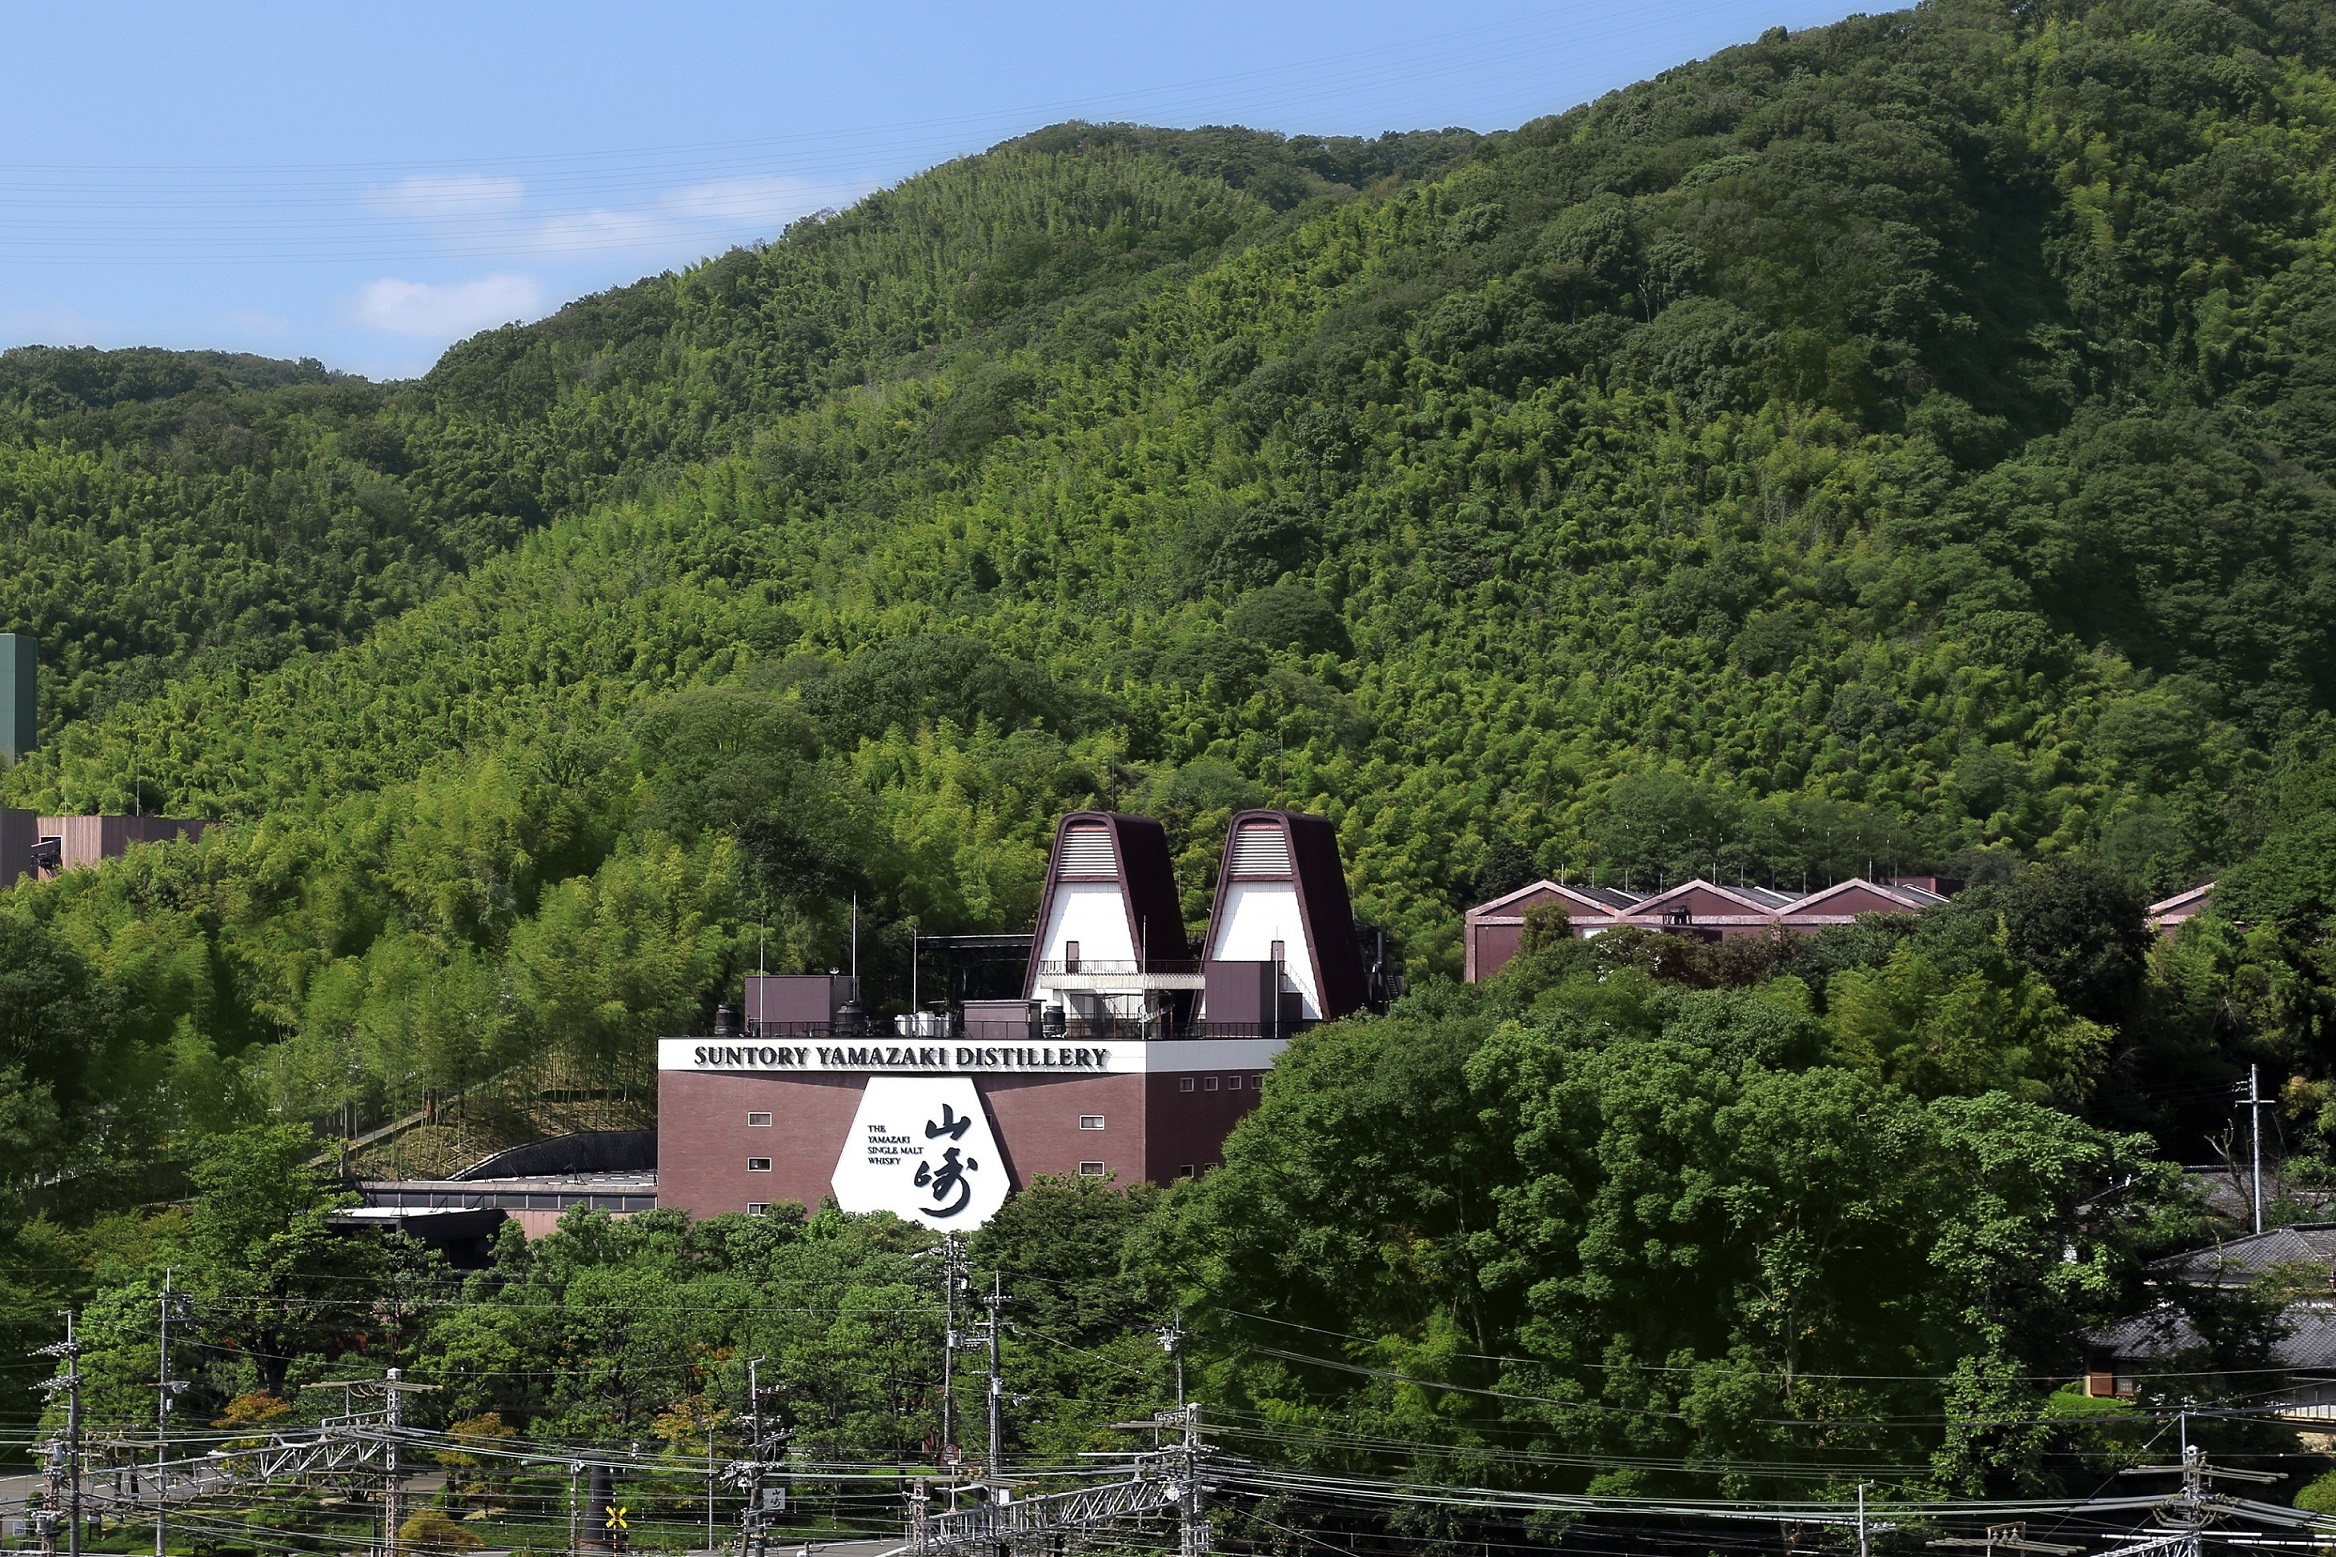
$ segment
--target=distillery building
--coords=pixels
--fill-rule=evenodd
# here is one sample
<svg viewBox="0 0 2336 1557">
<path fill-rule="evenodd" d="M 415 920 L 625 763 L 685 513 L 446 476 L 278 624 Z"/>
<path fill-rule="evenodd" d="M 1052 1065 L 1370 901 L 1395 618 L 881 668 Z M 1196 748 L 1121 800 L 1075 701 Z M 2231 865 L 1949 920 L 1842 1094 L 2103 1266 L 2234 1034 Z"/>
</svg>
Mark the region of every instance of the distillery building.
<svg viewBox="0 0 2336 1557">
<path fill-rule="evenodd" d="M 701 1216 L 832 1197 L 846 1211 L 889 1210 L 941 1229 L 978 1226 L 1018 1187 L 1041 1175 L 1082 1175 L 1165 1184 L 1206 1170 L 1295 1031 L 1361 1009 L 1370 989 L 1333 828 L 1322 817 L 1254 810 L 1232 819 L 1208 928 L 1196 946 L 1182 920 L 1165 833 L 1154 819 L 1104 812 L 1075 812 L 1058 823 L 1020 994 L 909 1014 L 879 1033 L 863 1012 L 856 980 L 834 975 L 749 978 L 735 1030 L 659 1042 L 658 1202 Z"/>
</svg>

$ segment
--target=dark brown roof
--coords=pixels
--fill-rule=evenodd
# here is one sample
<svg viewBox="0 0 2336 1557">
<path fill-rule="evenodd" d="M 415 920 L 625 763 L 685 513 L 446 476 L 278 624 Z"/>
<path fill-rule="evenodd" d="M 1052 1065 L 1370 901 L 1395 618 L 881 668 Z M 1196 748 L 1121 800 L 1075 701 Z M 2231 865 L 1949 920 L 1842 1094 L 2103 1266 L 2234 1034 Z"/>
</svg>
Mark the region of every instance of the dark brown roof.
<svg viewBox="0 0 2336 1557">
<path fill-rule="evenodd" d="M 1289 825 L 1298 892 L 1313 945 L 1323 1015 L 1331 1020 L 1362 1009 L 1368 991 L 1334 824 L 1322 817 L 1297 813 L 1283 813 Z"/>
</svg>

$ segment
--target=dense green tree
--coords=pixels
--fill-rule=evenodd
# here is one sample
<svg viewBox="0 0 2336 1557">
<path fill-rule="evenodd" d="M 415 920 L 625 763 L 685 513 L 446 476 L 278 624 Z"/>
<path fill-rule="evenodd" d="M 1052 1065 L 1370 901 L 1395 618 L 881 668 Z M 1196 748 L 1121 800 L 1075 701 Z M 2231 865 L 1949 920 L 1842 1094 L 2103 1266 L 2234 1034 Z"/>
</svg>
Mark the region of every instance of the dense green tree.
<svg viewBox="0 0 2336 1557">
<path fill-rule="evenodd" d="M 1929 1456 L 1940 1485 L 1973 1491 L 2046 1479 L 2048 1431 L 2012 1425 L 2042 1409 L 2042 1387 L 2088 1316 L 2131 1302 L 2153 1222 L 2079 1217 L 2100 1186 L 2137 1171 L 2164 1187 L 2134 1139 L 2101 1136 L 2052 1108 L 1995 1093 L 1930 1101 L 1822 1062 L 1825 1037 L 1789 1006 L 1747 995 L 1682 993 L 1612 981 L 1564 987 L 1519 1025 L 1421 1006 L 1411 1018 L 1307 1035 L 1271 1078 L 1264 1106 L 1237 1130 L 1224 1167 L 1171 1212 L 1165 1256 L 1186 1281 L 1219 1358 L 1208 1383 L 1246 1438 L 1281 1454 L 1335 1464 L 1343 1434 L 1363 1422 L 1453 1478 L 1547 1477 L 1608 1491 L 1767 1487 L 1825 1482 L 1846 1452 Z M 1521 1470 L 1526 1443 L 1609 1459 L 1605 1470 Z M 1996 1430 L 1952 1425 L 1989 1411 L 2006 1419 Z"/>
<path fill-rule="evenodd" d="M 280 1398 L 298 1359 L 328 1350 L 330 1340 L 359 1328 L 367 1321 L 367 1278 L 374 1274 L 371 1246 L 342 1237 L 326 1224 L 327 1213 L 350 1202 L 307 1162 L 314 1148 L 303 1132 L 285 1126 L 227 1134 L 214 1140 L 191 1173 L 195 1195 L 186 1231 L 187 1285 L 212 1312 L 216 1339 L 248 1363 L 257 1392 Z"/>
</svg>

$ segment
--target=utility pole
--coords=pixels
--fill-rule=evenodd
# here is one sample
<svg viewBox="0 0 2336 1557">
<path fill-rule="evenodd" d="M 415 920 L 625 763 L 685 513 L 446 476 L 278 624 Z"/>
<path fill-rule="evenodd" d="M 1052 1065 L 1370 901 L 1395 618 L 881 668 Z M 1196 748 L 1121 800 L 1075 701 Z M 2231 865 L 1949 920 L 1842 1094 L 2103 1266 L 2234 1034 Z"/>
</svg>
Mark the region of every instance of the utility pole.
<svg viewBox="0 0 2336 1557">
<path fill-rule="evenodd" d="M 384 1387 L 386 1395 L 385 1493 L 383 1502 L 384 1532 L 382 1550 L 385 1557 L 397 1557 L 402 1508 L 402 1477 L 399 1436 L 403 1427 L 402 1396 L 407 1391 L 434 1391 L 438 1386 L 403 1382 L 402 1369 L 392 1367 L 385 1371 Z"/>
<path fill-rule="evenodd" d="M 961 1460 L 954 1403 L 954 1354 L 964 1342 L 956 1329 L 956 1299 L 965 1280 L 964 1243 L 959 1233 L 945 1233 L 941 1246 L 944 1294 L 945 1328 L 940 1433 L 940 1459 L 949 1477 L 950 1511 L 955 1512 Z"/>
<path fill-rule="evenodd" d="M 2255 1234 L 2263 1232 L 2263 1183 L 2262 1178 L 2260 1109 L 2262 1102 L 2259 1087 L 2259 1065 L 2250 1063 L 2249 1100 L 2251 1130 L 2253 1222 Z"/>
<path fill-rule="evenodd" d="M 1870 1557 L 1866 1520 L 1865 1497 L 1865 1490 L 1870 1483 L 1862 1481 L 1857 1484 L 1857 1522 L 1859 1557 Z"/>
<path fill-rule="evenodd" d="M 749 1361 L 748 1415 L 752 1464 L 747 1485 L 748 1501 L 746 1519 L 745 1557 L 761 1557 L 765 1541 L 762 1502 L 763 1477 L 762 1464 L 762 1431 L 760 1405 L 759 1366 L 764 1359 L 759 1357 Z"/>
<path fill-rule="evenodd" d="M 60 1506 L 63 1502 L 64 1446 L 62 1439 L 53 1437 L 45 1445 L 43 1451 L 43 1480 L 40 1511 L 35 1517 L 44 1557 L 57 1557 L 57 1534 Z"/>
<path fill-rule="evenodd" d="M 81 1436 L 81 1376 L 78 1369 L 79 1346 L 74 1336 L 75 1316 L 69 1311 L 65 1314 L 68 1367 L 68 1490 L 70 1525 L 68 1549 L 71 1557 L 80 1557 L 82 1538 L 82 1516 L 81 1499 L 83 1474 Z"/>
<path fill-rule="evenodd" d="M 1155 1425 L 1171 1420 L 1181 1424 L 1182 1436 L 1177 1454 L 1178 1478 L 1176 1499 L 1179 1523 L 1179 1557 L 1202 1557 L 1211 1547 L 1201 1501 L 1199 1406 L 1187 1399 L 1183 1346 L 1185 1335 L 1180 1308 L 1175 1317 L 1155 1333 L 1173 1363 L 1177 1408 L 1171 1417 L 1154 1417 Z"/>
<path fill-rule="evenodd" d="M 402 1425 L 401 1395 L 398 1385 L 402 1377 L 402 1369 L 390 1368 L 386 1370 L 386 1419 L 389 1435 L 385 1450 L 386 1457 L 385 1490 L 383 1506 L 383 1557 L 394 1557 L 397 1550 L 401 1493 L 397 1434 Z"/>
<path fill-rule="evenodd" d="M 1180 1305 L 1176 1317 L 1157 1332 L 1163 1348 L 1172 1359 L 1175 1381 L 1177 1407 L 1180 1411 L 1187 1405 L 1183 1349 L 1185 1333 L 1181 1320 Z"/>
<path fill-rule="evenodd" d="M 1182 1482 L 1179 1499 L 1179 1557 L 1205 1557 L 1211 1546 L 1202 1503 L 1201 1471 L 1200 1408 L 1196 1403 L 1182 1404 L 1183 1435 L 1180 1458 Z"/>
<path fill-rule="evenodd" d="M 571 1460 L 569 1464 L 570 1483 L 569 1488 L 569 1535 L 568 1550 L 571 1557 L 580 1557 L 580 1522 L 579 1479 L 585 1467 L 581 1460 Z"/>
<path fill-rule="evenodd" d="M 45 1478 L 43 1551 L 55 1553 L 54 1519 L 61 1490 L 65 1507 L 69 1557 L 80 1557 L 82 1535 L 81 1522 L 81 1483 L 82 1479 L 80 1374 L 77 1361 L 82 1349 L 75 1335 L 76 1315 L 64 1310 L 65 1336 L 62 1341 L 39 1349 L 38 1354 L 65 1360 L 67 1372 L 44 1383 L 42 1389 L 52 1395 L 59 1389 L 66 1391 L 68 1404 L 66 1428 L 61 1456 L 52 1444 L 49 1469 Z"/>
<path fill-rule="evenodd" d="M 158 1373 L 155 1530 L 154 1557 L 166 1557 L 167 1523 L 167 1470 L 169 1421 L 178 1387 L 172 1377 L 169 1344 L 169 1325 L 178 1299 L 174 1289 L 174 1268 L 166 1267 L 164 1287 L 160 1299 L 158 1331 Z"/>
<path fill-rule="evenodd" d="M 1002 1479 L 1000 1468 L 1002 1449 L 1002 1377 L 1000 1369 L 1000 1311 L 1003 1305 L 1002 1274 L 993 1271 L 993 1293 L 988 1302 L 987 1341 L 988 1376 L 987 1381 L 988 1477 L 992 1490 L 993 1501 L 1001 1501 Z"/>
<path fill-rule="evenodd" d="M 785 1484 L 771 1484 L 773 1475 L 783 1470 L 785 1445 L 792 1433 L 782 1420 L 766 1427 L 762 1416 L 759 1368 L 764 1358 L 748 1361 L 749 1393 L 747 1416 L 749 1436 L 748 1458 L 734 1465 L 732 1474 L 745 1491 L 746 1503 L 741 1519 L 743 1557 L 765 1557 L 776 1516 L 787 1508 Z"/>
<path fill-rule="evenodd" d="M 2130 1477 L 2172 1474 L 2181 1478 L 2181 1490 L 2159 1503 L 2157 1514 L 2161 1523 L 2196 1532 L 2220 1516 L 2229 1505 L 2214 1492 L 2213 1482 L 2219 1479 L 2272 1485 L 2282 1479 L 2278 1474 L 2210 1465 L 2202 1448 L 2188 1444 L 2186 1436 L 2186 1412 L 2177 1415 L 2182 1432 L 2181 1459 L 2178 1465 L 2134 1467 L 2120 1471 L 2118 1475 Z"/>
</svg>

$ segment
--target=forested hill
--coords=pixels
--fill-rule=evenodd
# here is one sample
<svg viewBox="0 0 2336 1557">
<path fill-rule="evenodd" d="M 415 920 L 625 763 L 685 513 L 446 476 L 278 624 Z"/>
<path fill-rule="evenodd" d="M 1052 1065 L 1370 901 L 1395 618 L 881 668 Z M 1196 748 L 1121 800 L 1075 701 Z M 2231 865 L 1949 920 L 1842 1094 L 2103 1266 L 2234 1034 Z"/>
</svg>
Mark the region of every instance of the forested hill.
<svg viewBox="0 0 2336 1557">
<path fill-rule="evenodd" d="M 322 1109 L 352 1088 L 385 1105 L 554 1045 L 606 1056 L 701 1017 L 766 923 L 781 962 L 829 963 L 850 893 L 885 934 L 1025 923 L 1052 815 L 1089 802 L 1153 809 L 1172 825 L 1195 919 L 1227 812 L 1266 799 L 1337 818 L 1365 917 L 1394 931 L 1416 974 L 1453 971 L 1461 906 L 1544 870 L 1648 881 L 1693 870 L 1790 882 L 1890 866 L 1999 879 L 2025 858 L 2092 856 L 2133 894 L 2175 888 L 2311 834 L 2336 661 L 2336 289 L 2326 205 L 2333 13 L 2324 5 L 2163 0 L 2019 7 L 1960 1 L 1755 42 L 1517 131 L 1331 140 L 1063 125 L 926 174 L 769 243 L 464 342 L 419 382 L 380 387 L 221 357 L 23 352 L 5 358 L 0 614 L 57 642 L 49 747 L 0 782 L 12 805 L 125 808 L 134 763 L 148 808 L 235 819 L 206 846 L 16 895 L 9 910 L 77 949 L 166 1084 L 235 1100 L 236 1054 L 280 1107 Z M 2336 903 L 2309 866 L 2239 873 L 2261 917 L 2309 924 Z"/>
<path fill-rule="evenodd" d="M 342 644 L 543 523 L 739 447 L 766 420 L 869 377 L 896 377 L 912 358 L 1075 295 L 1100 306 L 1162 272 L 1219 254 L 1272 210 L 1448 168 L 1478 140 L 1464 131 L 1388 136 L 1370 144 L 1220 132 L 1118 132 L 1147 157 L 1018 158 L 1002 153 L 942 171 L 779 246 L 582 300 L 542 324 L 491 331 L 455 348 L 424 382 L 387 389 L 321 367 L 218 353 L 27 348 L 0 353 L 0 616 L 42 638 L 50 658 L 49 722 L 67 722 L 195 666 L 268 669 L 296 652 Z"/>
</svg>

